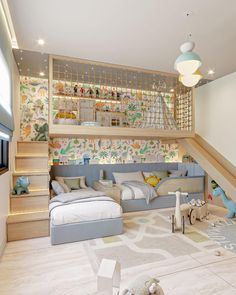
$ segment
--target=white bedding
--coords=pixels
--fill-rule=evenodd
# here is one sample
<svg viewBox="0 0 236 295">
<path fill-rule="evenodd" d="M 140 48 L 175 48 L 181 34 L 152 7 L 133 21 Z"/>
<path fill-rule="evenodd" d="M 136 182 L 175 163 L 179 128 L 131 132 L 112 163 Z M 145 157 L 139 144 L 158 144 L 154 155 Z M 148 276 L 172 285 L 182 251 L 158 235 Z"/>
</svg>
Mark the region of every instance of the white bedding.
<svg viewBox="0 0 236 295">
<path fill-rule="evenodd" d="M 131 189 L 123 185 L 119 185 L 119 186 L 121 189 L 121 199 L 124 200 L 129 200 L 133 199 L 133 195 Z M 136 187 L 132 186 L 134 194 L 134 199 L 146 199 L 146 198 L 143 193 L 142 190 Z"/>
<path fill-rule="evenodd" d="M 88 198 L 90 202 L 85 202 L 77 203 L 74 201 L 68 204 L 62 204 L 59 202 L 50 203 L 49 208 L 50 211 L 52 207 L 52 203 L 55 207 L 55 204 L 62 205 L 52 209 L 50 216 L 52 225 L 58 225 L 75 223 L 87 221 L 91 221 L 105 219 L 116 218 L 121 217 L 122 213 L 122 209 L 121 209 L 120 205 L 113 201 L 110 197 L 104 196 L 100 196 L 98 197 L 92 197 Z M 92 190 L 92 188 L 88 188 L 87 190 Z"/>
</svg>

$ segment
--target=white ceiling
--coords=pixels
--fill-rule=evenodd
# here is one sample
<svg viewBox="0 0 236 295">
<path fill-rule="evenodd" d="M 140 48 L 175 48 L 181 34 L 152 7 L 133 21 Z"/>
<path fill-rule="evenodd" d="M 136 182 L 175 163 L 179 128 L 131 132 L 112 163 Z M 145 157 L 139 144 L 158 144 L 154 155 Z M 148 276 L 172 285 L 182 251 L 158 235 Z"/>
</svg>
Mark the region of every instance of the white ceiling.
<svg viewBox="0 0 236 295">
<path fill-rule="evenodd" d="M 38 1 L 28 0 L 9 0 L 8 2 L 18 42 L 20 48 L 35 51 L 40 51 L 41 47 L 37 43 L 37 39 L 43 38 L 46 43 L 43 50 L 47 53 L 84 58 L 88 59 L 169 72 L 174 72 L 173 66 L 175 59 L 180 53 L 179 46 L 186 40 L 188 33 L 192 32 L 192 39 L 196 44 L 196 51 L 201 57 L 203 61 L 202 70 L 205 78 L 213 78 L 206 75 L 209 69 L 215 69 L 214 78 L 236 71 L 236 0 L 230 0 L 145 0 L 42 0 Z M 186 12 L 192 13 L 189 17 L 185 16 Z"/>
</svg>

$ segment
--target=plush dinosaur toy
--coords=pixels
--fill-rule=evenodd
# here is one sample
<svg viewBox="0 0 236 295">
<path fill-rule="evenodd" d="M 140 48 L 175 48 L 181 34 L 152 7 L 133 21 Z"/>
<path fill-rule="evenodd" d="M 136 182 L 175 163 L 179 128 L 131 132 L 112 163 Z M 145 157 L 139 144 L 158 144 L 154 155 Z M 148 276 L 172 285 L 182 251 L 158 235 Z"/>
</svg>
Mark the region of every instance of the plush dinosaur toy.
<svg viewBox="0 0 236 295">
<path fill-rule="evenodd" d="M 15 195 L 20 195 L 24 193 L 28 194 L 29 192 L 28 187 L 30 183 L 28 177 L 20 176 L 16 181 L 16 183 L 13 189 L 12 194 Z"/>
<path fill-rule="evenodd" d="M 213 191 L 213 196 L 216 197 L 220 196 L 225 206 L 229 211 L 227 215 L 225 216 L 228 218 L 234 218 L 236 214 L 236 202 L 232 201 L 231 199 L 227 197 L 223 189 L 213 180 L 212 179 L 211 183 Z"/>
<path fill-rule="evenodd" d="M 45 123 L 41 126 L 40 127 L 38 123 L 34 124 L 34 128 L 37 133 L 34 139 L 36 141 L 47 141 L 48 139 L 48 125 L 49 124 Z"/>
</svg>

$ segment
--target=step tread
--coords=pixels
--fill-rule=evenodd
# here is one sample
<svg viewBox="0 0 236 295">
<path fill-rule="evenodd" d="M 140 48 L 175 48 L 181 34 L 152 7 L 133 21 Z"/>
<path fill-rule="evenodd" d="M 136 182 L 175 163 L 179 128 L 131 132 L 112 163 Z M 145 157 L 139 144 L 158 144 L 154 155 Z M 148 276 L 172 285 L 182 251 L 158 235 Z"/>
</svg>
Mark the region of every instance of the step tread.
<svg viewBox="0 0 236 295">
<path fill-rule="evenodd" d="M 49 175 L 49 171 L 44 169 L 45 170 L 40 169 L 42 170 L 34 170 L 28 171 L 22 170 L 18 170 L 13 173 L 13 176 L 32 176 L 30 175 L 34 176 L 37 175 L 35 176 L 40 175 Z"/>
<path fill-rule="evenodd" d="M 32 188 L 29 192 L 29 194 L 27 194 L 15 195 L 11 194 L 11 198 L 15 198 L 28 197 L 46 196 L 49 196 L 49 189 L 33 189 L 32 191 Z"/>
<path fill-rule="evenodd" d="M 44 220 L 48 220 L 49 218 L 49 211 L 47 210 L 43 210 L 45 211 L 26 212 L 9 214 L 7 220 L 7 224 L 17 223 L 35 221 Z"/>
<path fill-rule="evenodd" d="M 37 144 L 43 144 L 48 145 L 48 141 L 17 141 L 17 143 L 21 143 L 26 144 L 24 143 L 28 144 L 26 143 L 32 144 L 36 143 Z"/>
<path fill-rule="evenodd" d="M 32 153 L 19 153 L 14 157 L 19 158 L 47 158 L 48 160 L 48 153 L 34 153 L 36 154 Z"/>
</svg>

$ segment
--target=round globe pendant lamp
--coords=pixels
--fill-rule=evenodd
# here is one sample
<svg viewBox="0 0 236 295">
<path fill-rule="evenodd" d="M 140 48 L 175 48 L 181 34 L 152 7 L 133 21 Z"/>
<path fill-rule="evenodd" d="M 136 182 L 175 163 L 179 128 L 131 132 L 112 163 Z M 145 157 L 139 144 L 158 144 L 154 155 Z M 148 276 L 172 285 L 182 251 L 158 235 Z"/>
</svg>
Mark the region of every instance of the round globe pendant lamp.
<svg viewBox="0 0 236 295">
<path fill-rule="evenodd" d="M 179 76 L 179 80 L 184 86 L 188 87 L 192 87 L 196 85 L 200 80 L 203 77 L 200 71 L 198 69 L 195 73 L 187 75 L 181 75 Z"/>
<path fill-rule="evenodd" d="M 192 51 L 193 50 L 195 46 L 194 42 L 190 41 L 189 41 L 187 42 L 186 42 L 180 46 L 180 49 L 182 53 L 176 60 L 175 63 L 175 69 L 182 75 L 190 75 L 196 72 L 201 65 L 202 64 L 201 59 L 199 56 L 199 55 Z"/>
</svg>

